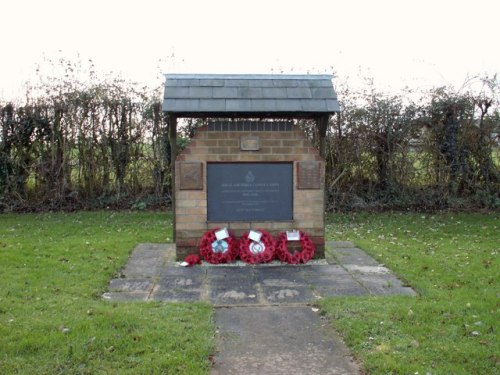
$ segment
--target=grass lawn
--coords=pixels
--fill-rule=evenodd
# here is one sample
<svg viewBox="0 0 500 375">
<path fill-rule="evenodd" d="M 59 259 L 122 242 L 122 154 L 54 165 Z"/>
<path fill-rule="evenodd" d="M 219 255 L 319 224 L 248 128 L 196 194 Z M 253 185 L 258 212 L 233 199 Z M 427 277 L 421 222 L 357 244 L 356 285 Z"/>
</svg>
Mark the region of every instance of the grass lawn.
<svg viewBox="0 0 500 375">
<path fill-rule="evenodd" d="M 462 214 L 359 214 L 355 215 L 328 215 L 327 234 L 329 239 L 352 241 L 387 266 L 419 292 L 419 297 L 370 297 L 331 298 L 321 301 L 322 312 L 328 316 L 370 374 L 500 374 L 499 316 L 500 306 L 500 293 L 498 255 L 500 248 L 500 215 Z"/>
<path fill-rule="evenodd" d="M 81 212 L 16 215 L 0 214 L 0 374 L 184 374 L 206 374 L 210 368 L 209 358 L 214 349 L 214 331 L 211 306 L 204 304 L 131 303 L 111 303 L 100 299 L 109 281 L 125 263 L 128 256 L 136 244 L 142 242 L 168 242 L 171 238 L 171 214 L 155 212 Z"/>
<path fill-rule="evenodd" d="M 0 214 L 0 374 L 175 374 L 207 374 L 210 368 L 209 358 L 214 349 L 213 307 L 205 304 L 131 303 L 111 303 L 100 299 L 109 281 L 125 263 L 134 246 L 141 242 L 168 242 L 171 238 L 171 214 L 158 212 L 80 212 L 19 215 Z M 329 239 L 350 240 L 386 265 L 417 290 L 419 297 L 358 297 L 321 300 L 322 313 L 327 315 L 370 374 L 500 374 L 498 329 L 499 311 L 498 253 L 500 249 L 500 216 L 473 214 L 358 214 L 354 215 L 328 215 L 327 234 Z"/>
</svg>

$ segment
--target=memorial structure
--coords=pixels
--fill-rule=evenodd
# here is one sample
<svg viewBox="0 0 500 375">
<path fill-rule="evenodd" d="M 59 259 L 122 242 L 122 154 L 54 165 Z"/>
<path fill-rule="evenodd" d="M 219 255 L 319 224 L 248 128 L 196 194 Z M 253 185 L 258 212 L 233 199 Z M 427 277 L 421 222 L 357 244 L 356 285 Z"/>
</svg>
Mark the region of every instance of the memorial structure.
<svg viewBox="0 0 500 375">
<path fill-rule="evenodd" d="M 225 226 L 238 237 L 250 230 L 263 229 L 276 236 L 279 232 L 297 229 L 306 232 L 315 244 L 317 257 L 324 257 L 324 213 L 325 139 L 329 117 L 340 109 L 330 75 L 224 75 L 168 74 L 166 80 L 163 109 L 168 119 L 172 158 L 175 162 L 173 177 L 174 236 L 177 260 L 198 252 L 199 240 L 207 230 Z M 177 124 L 179 118 L 206 118 L 207 125 L 196 129 L 196 134 L 186 148 L 178 155 L 176 145 Z M 319 138 L 319 149 L 314 148 L 294 119 L 315 119 Z"/>
</svg>

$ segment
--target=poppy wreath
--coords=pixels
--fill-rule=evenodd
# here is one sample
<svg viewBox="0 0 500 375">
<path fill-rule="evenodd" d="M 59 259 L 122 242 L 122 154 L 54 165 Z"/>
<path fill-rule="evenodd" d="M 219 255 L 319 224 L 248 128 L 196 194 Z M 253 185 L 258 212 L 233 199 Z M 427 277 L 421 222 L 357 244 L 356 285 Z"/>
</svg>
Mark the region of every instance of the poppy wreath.
<svg viewBox="0 0 500 375">
<path fill-rule="evenodd" d="M 225 252 L 217 252 L 213 250 L 212 245 L 217 239 L 215 233 L 220 229 L 218 228 L 205 232 L 200 241 L 200 254 L 208 263 L 215 264 L 229 263 L 234 261 L 238 255 L 238 251 L 237 242 L 231 234 L 228 238 L 224 239 L 226 242 L 228 247 Z"/>
<path fill-rule="evenodd" d="M 252 252 L 251 246 L 253 242 L 249 237 L 249 232 L 244 233 L 239 242 L 239 255 L 240 259 L 246 263 L 254 264 L 259 263 L 267 263 L 272 261 L 275 255 L 275 242 L 271 234 L 261 229 L 257 230 L 262 234 L 260 242 L 264 245 L 265 249 L 261 252 L 256 253 Z"/>
<path fill-rule="evenodd" d="M 289 264 L 293 264 L 306 263 L 311 260 L 314 254 L 315 250 L 314 244 L 307 234 L 303 231 L 299 231 L 302 250 L 294 252 L 293 254 L 289 252 L 288 248 L 287 243 L 288 242 L 286 232 L 282 232 L 280 233 L 276 242 L 276 255 L 281 261 Z"/>
</svg>

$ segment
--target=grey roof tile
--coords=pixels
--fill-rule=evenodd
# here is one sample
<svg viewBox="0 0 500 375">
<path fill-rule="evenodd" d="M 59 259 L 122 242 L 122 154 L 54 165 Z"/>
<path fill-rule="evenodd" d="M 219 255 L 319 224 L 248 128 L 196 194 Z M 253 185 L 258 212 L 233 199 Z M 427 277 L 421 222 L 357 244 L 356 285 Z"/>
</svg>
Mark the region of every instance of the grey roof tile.
<svg viewBox="0 0 500 375">
<path fill-rule="evenodd" d="M 195 112 L 200 111 L 200 99 L 165 99 L 163 106 L 163 110 L 167 112 L 174 112 L 173 108 L 176 112 Z"/>
<path fill-rule="evenodd" d="M 162 110 L 166 112 L 171 111 L 176 108 L 175 105 L 175 103 L 176 99 L 173 99 L 165 98 L 163 102 L 162 109 Z"/>
<path fill-rule="evenodd" d="M 203 79 L 201 80 L 200 81 L 200 86 L 221 87 L 225 85 L 225 80 L 223 79 Z"/>
<path fill-rule="evenodd" d="M 212 111 L 223 112 L 226 110 L 226 100 L 224 99 L 209 99 L 207 100 L 200 100 L 199 106 L 199 110 L 203 112 L 208 112 Z"/>
<path fill-rule="evenodd" d="M 300 112 L 302 111 L 301 100 L 299 99 L 277 99 L 276 102 L 276 110 L 282 112 Z"/>
<path fill-rule="evenodd" d="M 273 112 L 277 111 L 276 102 L 276 100 L 272 99 L 256 99 L 251 101 L 251 108 L 252 112 L 257 112 L 261 111 L 268 112 Z"/>
<path fill-rule="evenodd" d="M 313 115 L 331 113 L 338 111 L 339 107 L 335 91 L 329 75 L 230 75 L 168 74 L 166 78 L 163 107 L 165 112 L 177 113 L 183 116 L 212 113 L 220 115 L 226 112 L 231 113 L 256 113 L 267 114 L 276 113 L 282 115 L 287 112 L 309 114 Z"/>
<path fill-rule="evenodd" d="M 262 89 L 257 87 L 239 87 L 238 90 L 238 98 L 240 98 L 259 99 L 263 97 L 262 94 Z"/>
<path fill-rule="evenodd" d="M 249 99 L 227 99 L 226 102 L 226 111 L 231 112 L 250 112 L 251 110 L 251 100 Z"/>
<path fill-rule="evenodd" d="M 248 84 L 250 88 L 251 87 L 259 87 L 263 88 L 268 87 L 273 87 L 273 80 L 269 79 L 256 79 L 254 80 L 249 80 Z"/>
<path fill-rule="evenodd" d="M 310 100 L 304 99 L 302 99 L 301 101 L 300 99 L 302 110 L 306 112 L 313 112 L 318 111 L 323 112 L 327 110 L 326 102 L 327 101 L 323 99 L 321 100 L 308 99 Z"/>
<path fill-rule="evenodd" d="M 238 96 L 238 88 L 236 87 L 213 87 L 212 92 L 213 98 L 227 98 L 225 99 L 232 98 L 237 98 Z"/>
<path fill-rule="evenodd" d="M 200 87 L 192 86 L 194 87 L 189 87 L 189 97 L 192 98 L 212 98 L 213 96 L 212 91 L 212 87 Z"/>
<path fill-rule="evenodd" d="M 169 79 L 167 78 L 166 82 L 166 86 L 184 86 L 188 87 L 193 86 L 198 86 L 200 81 L 199 79 Z"/>
<path fill-rule="evenodd" d="M 333 87 L 321 87 L 319 88 L 312 88 L 311 90 L 312 94 L 312 98 L 320 98 L 329 99 L 336 98 L 336 95 L 333 89 Z"/>
<path fill-rule="evenodd" d="M 309 86 L 310 87 L 332 87 L 332 85 L 331 80 L 311 80 Z"/>
<path fill-rule="evenodd" d="M 274 88 L 263 88 L 262 91 L 262 97 L 271 99 L 272 98 L 286 98 L 288 97 L 286 88 L 276 88 L 272 87 Z"/>
<path fill-rule="evenodd" d="M 296 87 L 310 87 L 310 81 L 302 80 L 296 80 Z"/>
<path fill-rule="evenodd" d="M 168 98 L 189 98 L 189 87 L 180 87 L 173 86 L 169 87 L 166 87 L 165 92 L 165 97 Z"/>
<path fill-rule="evenodd" d="M 340 112 L 340 108 L 339 103 L 337 100 L 328 100 L 326 101 L 327 109 L 330 112 Z"/>
<path fill-rule="evenodd" d="M 274 87 L 296 87 L 297 85 L 297 80 L 295 79 L 274 79 L 273 81 Z"/>
<path fill-rule="evenodd" d="M 286 87 L 288 99 L 289 98 L 293 98 L 306 99 L 312 98 L 311 91 L 309 88 L 303 87 Z"/>
<path fill-rule="evenodd" d="M 249 85 L 249 79 L 226 79 L 225 82 L 225 86 L 230 87 L 248 87 Z"/>
</svg>

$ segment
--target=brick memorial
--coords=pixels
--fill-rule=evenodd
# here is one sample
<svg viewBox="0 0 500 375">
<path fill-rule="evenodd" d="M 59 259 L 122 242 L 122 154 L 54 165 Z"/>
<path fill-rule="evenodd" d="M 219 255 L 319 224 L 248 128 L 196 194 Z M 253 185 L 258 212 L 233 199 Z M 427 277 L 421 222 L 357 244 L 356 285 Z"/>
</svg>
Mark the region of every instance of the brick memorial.
<svg viewBox="0 0 500 375">
<path fill-rule="evenodd" d="M 327 75 L 166 75 L 164 110 L 168 117 L 171 144 L 175 144 L 177 120 L 181 118 L 206 118 L 208 124 L 198 128 L 192 140 L 182 152 L 177 154 L 176 146 L 172 147 L 172 158 L 175 162 L 174 175 L 174 233 L 177 260 L 198 252 L 199 240 L 207 230 L 226 227 L 239 237 L 250 230 L 263 229 L 275 236 L 280 232 L 299 229 L 308 233 L 316 248 L 315 257 L 324 257 L 324 180 L 325 176 L 324 141 L 329 116 L 338 111 L 338 104 L 331 77 Z M 317 120 L 320 149 L 315 148 L 294 120 L 303 118 Z"/>
</svg>

